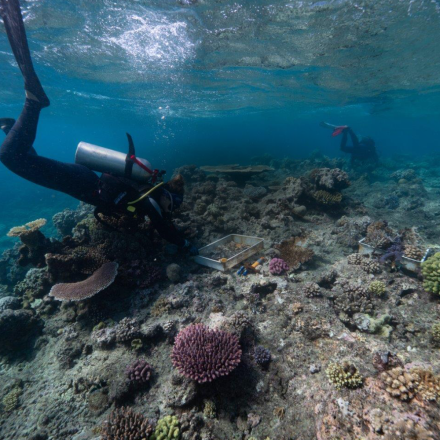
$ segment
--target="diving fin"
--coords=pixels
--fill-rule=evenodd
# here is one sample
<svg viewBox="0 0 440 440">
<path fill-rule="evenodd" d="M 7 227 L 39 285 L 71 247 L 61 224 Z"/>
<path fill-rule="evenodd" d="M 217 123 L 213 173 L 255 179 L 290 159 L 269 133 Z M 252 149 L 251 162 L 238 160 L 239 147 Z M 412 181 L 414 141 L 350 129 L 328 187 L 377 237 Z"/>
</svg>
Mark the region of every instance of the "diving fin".
<svg viewBox="0 0 440 440">
<path fill-rule="evenodd" d="M 126 134 L 128 141 L 129 146 L 128 148 L 128 152 L 125 161 L 126 162 L 125 167 L 125 177 L 130 178 L 131 178 L 132 170 L 134 162 L 132 158 L 132 157 L 136 157 L 135 153 L 135 149 L 133 140 L 130 134 L 126 132 Z"/>
<path fill-rule="evenodd" d="M 12 127 L 15 123 L 15 119 L 11 118 L 0 118 L 0 129 L 7 135 Z"/>
<path fill-rule="evenodd" d="M 42 108 L 50 106 L 50 101 L 45 93 L 37 75 L 34 69 L 29 49 L 19 2 L 18 0 L 0 0 L 0 15 L 3 20 L 9 42 L 17 63 L 21 71 L 25 83 L 26 97 L 32 100 L 38 101 Z"/>
</svg>

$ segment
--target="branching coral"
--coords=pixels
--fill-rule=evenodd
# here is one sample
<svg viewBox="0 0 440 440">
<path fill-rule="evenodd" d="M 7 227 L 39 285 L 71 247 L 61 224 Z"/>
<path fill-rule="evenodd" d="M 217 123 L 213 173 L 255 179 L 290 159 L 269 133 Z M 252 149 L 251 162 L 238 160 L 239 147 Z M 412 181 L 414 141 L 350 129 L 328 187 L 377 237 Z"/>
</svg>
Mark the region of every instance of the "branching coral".
<svg viewBox="0 0 440 440">
<path fill-rule="evenodd" d="M 341 389 L 344 387 L 353 389 L 362 386 L 363 382 L 363 378 L 362 377 L 355 366 L 347 362 L 341 363 L 331 363 L 326 370 L 326 374 L 329 380 L 337 389 Z"/>
<path fill-rule="evenodd" d="M 313 258 L 314 254 L 312 250 L 295 244 L 295 238 L 291 238 L 291 239 L 283 241 L 279 246 L 280 253 L 280 257 L 288 264 L 290 268 L 296 270 L 300 268 L 302 264 L 309 262 Z"/>
<path fill-rule="evenodd" d="M 79 301 L 93 296 L 105 289 L 114 282 L 115 279 L 118 272 L 118 264 L 114 262 L 110 263 L 105 263 L 101 268 L 96 271 L 88 279 L 75 283 L 62 283 L 54 285 L 50 291 L 49 294 L 59 301 Z"/>
<path fill-rule="evenodd" d="M 404 401 L 411 400 L 415 395 L 419 382 L 419 378 L 417 374 L 408 372 L 401 367 L 397 367 L 388 371 L 384 371 L 380 376 L 385 386 L 386 391 L 392 396 Z"/>
<path fill-rule="evenodd" d="M 123 440 L 127 439 L 134 440 L 144 440 L 149 438 L 153 430 L 151 425 L 148 420 L 141 415 L 129 408 L 122 407 L 122 408 L 113 410 L 108 419 L 102 426 L 101 433 L 101 440 Z"/>
<path fill-rule="evenodd" d="M 116 341 L 119 342 L 126 343 L 131 341 L 139 337 L 140 333 L 140 326 L 138 321 L 134 318 L 130 318 L 126 317 L 121 320 L 116 327 L 115 332 L 116 330 Z"/>
<path fill-rule="evenodd" d="M 407 258 L 413 259 L 419 261 L 423 258 L 423 251 L 419 248 L 417 246 L 411 245 L 405 245 L 404 248 L 404 256 Z"/>
<path fill-rule="evenodd" d="M 440 252 L 439 252 L 428 258 L 425 262 L 424 261 L 421 265 L 424 278 L 423 286 L 426 291 L 434 293 L 440 294 Z"/>
<path fill-rule="evenodd" d="M 321 290 L 318 284 L 312 282 L 310 283 L 306 283 L 303 289 L 304 294 L 309 298 L 321 296 Z"/>
<path fill-rule="evenodd" d="M 381 272 L 381 268 L 377 260 L 371 259 L 363 259 L 360 265 L 361 267 L 366 273 L 371 274 L 377 274 Z"/>
<path fill-rule="evenodd" d="M 423 400 L 428 401 L 437 401 L 440 397 L 440 376 L 435 376 L 431 370 L 428 370 L 418 367 L 415 368 L 411 369 L 411 374 L 416 375 L 419 383 L 417 389 L 417 393 Z"/>
<path fill-rule="evenodd" d="M 381 296 L 385 293 L 386 289 L 386 288 L 385 284 L 381 281 L 377 280 L 371 282 L 368 288 L 369 292 L 377 296 Z"/>
<path fill-rule="evenodd" d="M 327 190 L 341 190 L 346 188 L 351 185 L 347 173 L 338 168 L 318 168 L 313 170 L 310 174 L 310 178 L 318 188 L 323 188 Z"/>
<path fill-rule="evenodd" d="M 231 371 L 235 369 L 240 362 L 242 353 L 237 336 L 220 330 L 212 330 L 202 324 L 191 325 L 180 331 L 176 338 L 171 357 L 173 364 L 179 371 L 183 375 L 200 383 L 209 382 L 221 376 L 228 375 Z"/>
</svg>

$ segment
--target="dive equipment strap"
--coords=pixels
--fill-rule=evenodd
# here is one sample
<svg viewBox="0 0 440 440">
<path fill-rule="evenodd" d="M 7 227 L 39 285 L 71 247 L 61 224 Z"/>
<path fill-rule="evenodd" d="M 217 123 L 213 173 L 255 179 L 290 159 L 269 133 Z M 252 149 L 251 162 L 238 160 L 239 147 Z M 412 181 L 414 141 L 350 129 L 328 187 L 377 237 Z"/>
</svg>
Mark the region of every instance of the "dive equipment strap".
<svg viewBox="0 0 440 440">
<path fill-rule="evenodd" d="M 133 212 L 137 209 L 131 205 L 133 205 L 139 202 L 148 196 L 158 188 L 164 184 L 166 182 L 161 182 L 145 193 L 142 196 L 135 200 L 127 203 L 127 205 L 130 205 L 127 208 L 128 211 Z"/>
</svg>

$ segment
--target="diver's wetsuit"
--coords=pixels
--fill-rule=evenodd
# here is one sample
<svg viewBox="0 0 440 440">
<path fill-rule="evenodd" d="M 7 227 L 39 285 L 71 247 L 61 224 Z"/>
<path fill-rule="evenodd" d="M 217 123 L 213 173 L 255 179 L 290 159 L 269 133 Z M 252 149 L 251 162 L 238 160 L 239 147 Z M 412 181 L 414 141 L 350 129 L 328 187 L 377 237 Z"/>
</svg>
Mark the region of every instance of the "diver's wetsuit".
<svg viewBox="0 0 440 440">
<path fill-rule="evenodd" d="M 370 142 L 362 140 L 360 141 L 354 132 L 349 127 L 343 131 L 340 150 L 344 152 L 351 154 L 351 159 L 350 161 L 351 165 L 354 165 L 355 161 L 365 162 L 366 161 L 372 161 L 377 165 L 379 160 L 377 154 L 374 144 L 372 140 Z M 349 133 L 352 140 L 352 147 L 347 147 L 348 135 Z"/>
<path fill-rule="evenodd" d="M 102 181 L 108 181 L 105 174 L 100 179 L 96 173 L 84 166 L 77 164 L 65 163 L 39 156 L 33 148 L 41 109 L 50 104 L 33 68 L 18 0 L 0 0 L 0 14 L 3 19 L 10 44 L 25 81 L 25 90 L 32 99 L 26 98 L 23 110 L 19 118 L 11 128 L 8 124 L 4 129 L 7 136 L 0 148 L 0 159 L 6 167 L 16 174 L 36 184 L 65 193 L 83 202 L 97 206 L 104 206 L 111 210 L 113 201 L 104 198 Z M 138 216 L 148 216 L 154 227 L 164 239 L 181 247 L 185 245 L 185 241 L 164 214 L 159 206 L 160 188 L 153 195 L 144 199 L 136 205 Z M 128 185 L 122 179 L 113 178 L 112 190 L 118 193 L 118 182 L 120 182 L 120 192 L 124 191 Z M 142 195 L 132 188 L 131 194 L 135 199 Z M 119 203 L 115 210 L 121 212 L 122 207 Z"/>
</svg>

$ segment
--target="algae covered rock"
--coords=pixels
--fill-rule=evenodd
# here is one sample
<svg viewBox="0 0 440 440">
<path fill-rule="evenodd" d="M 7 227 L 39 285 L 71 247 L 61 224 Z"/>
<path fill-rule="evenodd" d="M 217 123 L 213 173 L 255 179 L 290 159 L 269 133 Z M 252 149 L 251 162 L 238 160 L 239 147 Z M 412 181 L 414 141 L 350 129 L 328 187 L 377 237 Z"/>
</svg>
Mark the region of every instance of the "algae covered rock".
<svg viewBox="0 0 440 440">
<path fill-rule="evenodd" d="M 179 422 L 176 416 L 172 416 L 168 415 L 163 418 L 158 420 L 154 433 L 151 435 L 150 440 L 157 440 L 176 439 L 180 439 L 180 427 Z"/>
<path fill-rule="evenodd" d="M 422 273 L 424 277 L 423 287 L 426 291 L 440 294 L 440 253 L 436 253 L 421 264 L 422 268 Z"/>
</svg>

